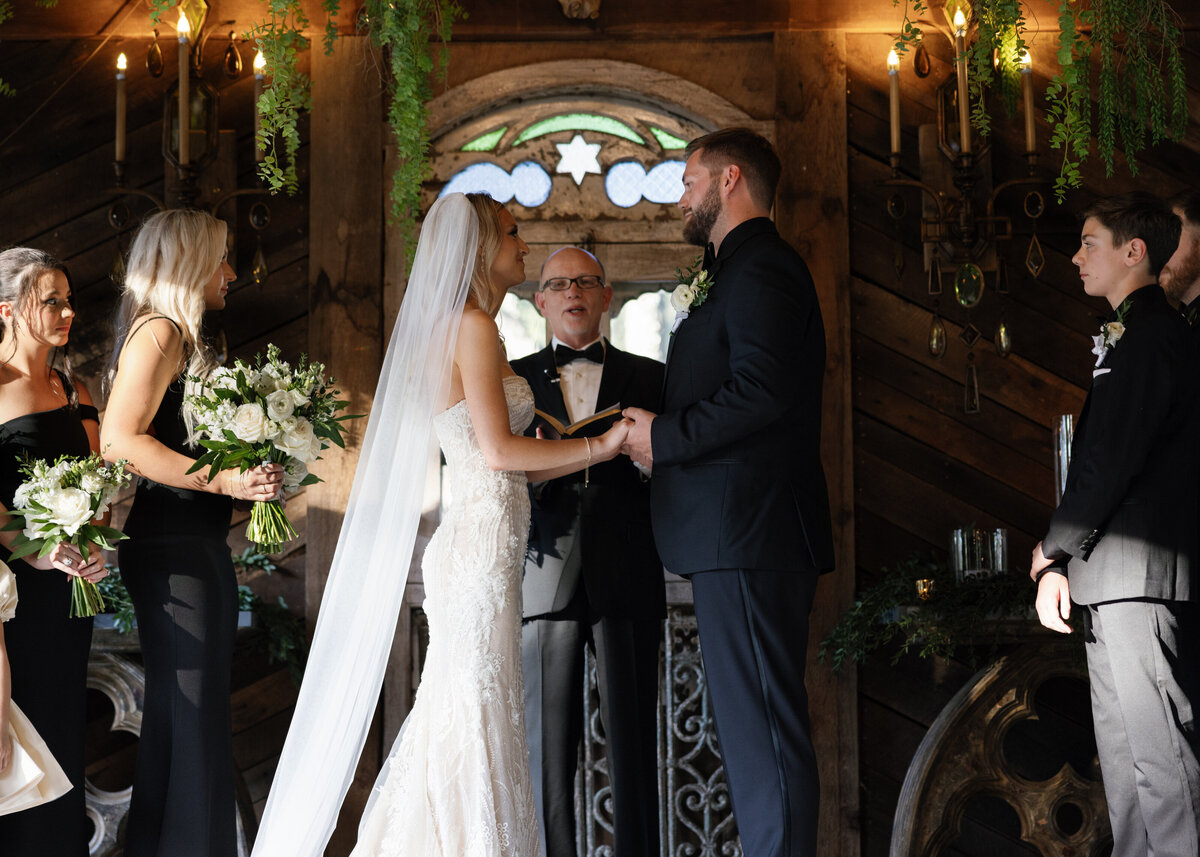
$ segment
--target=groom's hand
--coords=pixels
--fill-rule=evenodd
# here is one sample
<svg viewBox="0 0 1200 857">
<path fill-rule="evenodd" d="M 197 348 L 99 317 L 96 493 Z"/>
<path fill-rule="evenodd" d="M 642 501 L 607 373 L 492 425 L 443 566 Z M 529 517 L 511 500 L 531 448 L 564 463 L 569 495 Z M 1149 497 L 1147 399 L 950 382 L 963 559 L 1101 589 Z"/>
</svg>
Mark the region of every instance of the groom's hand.
<svg viewBox="0 0 1200 857">
<path fill-rule="evenodd" d="M 649 469 L 653 467 L 653 458 L 651 438 L 651 424 L 657 415 L 641 408 L 631 407 L 623 410 L 622 415 L 632 423 L 625 441 L 622 451 L 634 461 Z"/>
</svg>

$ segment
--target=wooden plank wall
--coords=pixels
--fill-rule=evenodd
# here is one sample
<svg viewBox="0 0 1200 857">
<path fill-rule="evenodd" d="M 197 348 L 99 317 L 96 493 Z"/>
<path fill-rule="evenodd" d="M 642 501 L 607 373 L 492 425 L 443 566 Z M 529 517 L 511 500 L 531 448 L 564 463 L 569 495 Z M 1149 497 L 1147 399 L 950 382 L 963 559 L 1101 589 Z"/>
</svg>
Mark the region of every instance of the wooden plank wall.
<svg viewBox="0 0 1200 857">
<path fill-rule="evenodd" d="M 1131 179 L 1122 161 L 1112 179 L 1095 160 L 1084 167 L 1085 186 L 1041 217 L 1036 230 L 1046 254 L 1046 267 L 1036 280 L 1021 265 L 1031 237 L 1031 221 L 1020 213 L 1021 190 L 1003 196 L 1000 211 L 1014 213 L 1014 240 L 1002 251 L 1012 276 L 1010 296 L 1002 297 L 989 289 L 971 313 L 957 306 L 950 291 L 935 299 L 928 294 L 919 236 L 917 192 L 905 191 L 909 215 L 899 224 L 884 209 L 890 191 L 878 183 L 889 176 L 888 87 L 884 61 L 892 39 L 883 33 L 846 35 L 850 198 L 851 320 L 854 398 L 855 514 L 859 588 L 870 586 L 880 570 L 916 550 L 945 552 L 950 529 L 970 524 L 1008 528 L 1013 573 L 1024 573 L 1032 547 L 1043 533 L 1054 504 L 1052 428 L 1056 415 L 1079 412 L 1089 381 L 1091 335 L 1107 305 L 1084 295 L 1070 258 L 1079 244 L 1075 213 L 1100 194 L 1141 188 L 1164 196 L 1200 182 L 1200 37 L 1194 29 L 1188 34 L 1191 122 L 1185 143 L 1165 145 L 1142 158 L 1142 176 Z M 859 685 L 864 855 L 887 855 L 893 812 L 907 766 L 933 717 L 971 671 L 960 663 L 902 660 L 893 668 L 881 657 L 862 667 Z M 934 88 L 953 71 L 950 44 L 940 36 L 929 40 L 934 70 L 924 81 L 915 77 L 910 58 L 901 67 L 902 171 L 918 178 L 917 126 L 936 122 Z M 991 157 L 995 184 L 1023 174 L 1023 116 L 996 118 Z M 1053 65 L 1052 35 L 1042 33 L 1034 40 L 1033 59 L 1038 93 L 1038 137 L 1044 175 L 1057 171 L 1058 160 L 1049 148 L 1041 94 Z M 974 349 L 982 397 L 980 414 L 963 413 L 963 375 L 968 350 L 957 334 L 969 320 L 984 334 Z M 941 359 L 929 355 L 927 337 L 934 309 L 943 316 L 950 343 Z M 990 339 L 1002 314 L 1013 333 L 1013 354 L 999 357 Z M 904 262 L 898 274 L 895 252 Z"/>
</svg>

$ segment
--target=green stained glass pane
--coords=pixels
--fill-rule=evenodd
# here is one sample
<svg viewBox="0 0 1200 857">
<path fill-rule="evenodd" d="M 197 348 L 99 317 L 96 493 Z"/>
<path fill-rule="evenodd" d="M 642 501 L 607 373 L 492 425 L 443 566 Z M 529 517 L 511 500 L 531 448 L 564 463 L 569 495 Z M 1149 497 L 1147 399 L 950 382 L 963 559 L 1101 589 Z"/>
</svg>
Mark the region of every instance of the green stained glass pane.
<svg viewBox="0 0 1200 857">
<path fill-rule="evenodd" d="M 482 135 L 472 140 L 462 147 L 462 151 L 475 152 L 489 152 L 495 149 L 503 135 L 507 130 L 507 125 L 500 128 Z"/>
<path fill-rule="evenodd" d="M 576 113 L 557 115 L 537 122 L 522 131 L 513 143 L 514 146 L 545 135 L 561 131 L 594 131 L 608 134 L 622 138 L 644 146 L 646 141 L 626 124 L 618 120 L 595 114 Z"/>
<path fill-rule="evenodd" d="M 651 126 L 651 132 L 664 150 L 672 150 L 685 149 L 688 142 L 657 127 Z"/>
</svg>

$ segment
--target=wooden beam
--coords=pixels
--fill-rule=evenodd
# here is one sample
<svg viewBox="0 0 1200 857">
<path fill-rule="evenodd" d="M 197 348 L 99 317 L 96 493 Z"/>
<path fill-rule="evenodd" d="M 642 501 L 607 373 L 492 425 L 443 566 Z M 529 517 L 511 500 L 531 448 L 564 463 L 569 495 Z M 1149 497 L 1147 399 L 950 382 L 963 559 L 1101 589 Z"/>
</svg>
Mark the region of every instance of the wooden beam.
<svg viewBox="0 0 1200 857">
<path fill-rule="evenodd" d="M 312 57 L 313 99 L 310 153 L 310 239 L 308 305 L 309 354 L 326 364 L 328 372 L 335 376 L 352 413 L 369 413 L 382 360 L 383 240 L 383 149 L 380 89 L 367 37 L 344 37 L 330 56 L 315 50 Z M 355 471 L 366 419 L 351 423 L 345 451 L 335 451 L 312 468 L 324 481 L 308 489 L 306 612 L 310 629 L 314 627 Z M 379 729 L 373 728 L 326 855 L 347 855 L 354 844 L 357 825 L 379 765 Z"/>
<path fill-rule="evenodd" d="M 822 426 L 822 457 L 828 482 L 838 571 L 822 578 L 811 618 L 807 680 L 821 783 L 819 854 L 823 857 L 855 857 L 860 853 L 858 774 L 857 679 L 850 669 L 837 676 L 815 660 L 819 644 L 853 600 L 855 585 L 853 462 L 849 282 L 850 278 L 845 53 L 844 34 L 835 32 L 780 32 L 773 41 L 776 66 L 776 145 L 785 168 L 776 202 L 776 216 L 781 233 L 806 258 L 816 284 L 826 331 L 827 353 Z"/>
</svg>

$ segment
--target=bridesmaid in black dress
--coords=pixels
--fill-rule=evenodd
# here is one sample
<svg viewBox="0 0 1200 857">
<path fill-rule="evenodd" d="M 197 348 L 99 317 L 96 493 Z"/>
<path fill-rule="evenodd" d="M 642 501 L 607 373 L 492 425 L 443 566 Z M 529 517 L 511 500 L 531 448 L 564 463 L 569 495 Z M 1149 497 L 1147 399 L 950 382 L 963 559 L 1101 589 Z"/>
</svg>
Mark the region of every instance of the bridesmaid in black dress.
<svg viewBox="0 0 1200 857">
<path fill-rule="evenodd" d="M 265 500 L 276 498 L 283 478 L 279 465 L 221 471 L 210 483 L 206 469 L 189 474 L 198 450 L 187 443 L 191 422 L 182 408 L 187 375 L 206 375 L 217 363 L 199 334 L 204 311 L 223 309 L 229 282 L 236 278 L 226 259 L 226 224 L 201 210 L 169 210 L 152 215 L 138 232 L 129 251 L 102 441 L 106 459 L 125 458 L 140 478 L 124 531 L 130 538 L 118 546 L 120 569 L 136 610 L 146 674 L 145 704 L 124 851 L 125 857 L 231 857 L 236 853 L 234 780 L 230 704 L 230 677 L 237 616 L 237 585 L 227 540 L 232 499 Z"/>
<path fill-rule="evenodd" d="M 8 547 L 17 533 L 0 531 L 0 558 L 8 562 L 17 579 L 19 604 L 15 618 L 6 624 L 5 633 L 12 677 L 12 698 L 22 707 L 75 788 L 54 802 L 0 818 L 0 852 L 6 857 L 85 857 L 89 831 L 84 808 L 84 743 L 86 724 L 86 678 L 92 629 L 92 618 L 69 618 L 72 573 L 97 581 L 105 575 L 101 553 L 93 551 L 86 565 L 75 547 L 61 545 L 46 557 L 10 560 Z M 22 454 L 51 461 L 63 454 L 85 456 L 99 448 L 98 414 L 85 387 L 73 379 L 64 354 L 74 316 L 68 279 L 60 264 L 42 251 L 14 247 L 0 253 L 0 504 L 0 521 L 6 524 L 15 491 L 24 479 L 17 469 Z"/>
</svg>

